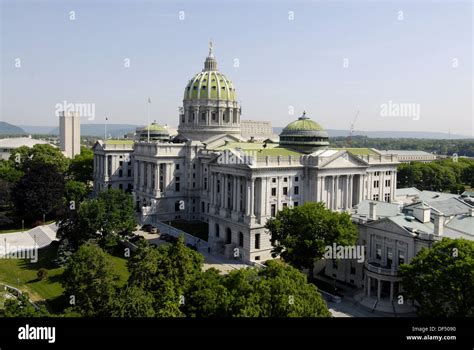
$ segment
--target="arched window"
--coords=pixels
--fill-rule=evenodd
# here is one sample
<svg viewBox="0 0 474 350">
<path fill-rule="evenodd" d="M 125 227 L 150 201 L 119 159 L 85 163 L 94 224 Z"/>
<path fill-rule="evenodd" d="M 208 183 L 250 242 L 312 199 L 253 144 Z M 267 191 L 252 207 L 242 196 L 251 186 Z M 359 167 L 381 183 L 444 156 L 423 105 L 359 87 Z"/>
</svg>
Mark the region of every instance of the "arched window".
<svg viewBox="0 0 474 350">
<path fill-rule="evenodd" d="M 242 232 L 239 232 L 239 246 L 242 247 L 243 247 L 244 243 L 244 237 Z"/>
<path fill-rule="evenodd" d="M 219 226 L 216 222 L 215 227 L 215 235 L 218 239 L 220 235 L 219 229 Z"/>
<path fill-rule="evenodd" d="M 230 228 L 227 228 L 226 235 L 226 244 L 230 244 L 232 241 L 232 233 Z"/>
</svg>

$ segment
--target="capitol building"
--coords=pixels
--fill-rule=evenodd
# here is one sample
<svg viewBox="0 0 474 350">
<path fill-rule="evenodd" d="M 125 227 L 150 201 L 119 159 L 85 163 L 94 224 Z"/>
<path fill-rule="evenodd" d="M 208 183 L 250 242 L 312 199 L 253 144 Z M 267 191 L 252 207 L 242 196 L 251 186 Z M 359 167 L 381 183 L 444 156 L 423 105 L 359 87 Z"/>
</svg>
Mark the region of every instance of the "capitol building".
<svg viewBox="0 0 474 350">
<path fill-rule="evenodd" d="M 207 222 L 209 227 L 208 240 L 212 253 L 232 258 L 237 247 L 242 260 L 248 262 L 262 262 L 271 258 L 270 234 L 264 227 L 267 220 L 284 207 L 294 207 L 309 201 L 325 203 L 326 207 L 336 211 L 346 211 L 365 200 L 393 202 L 396 188 L 397 155 L 381 153 L 375 149 L 331 148 L 327 132 L 305 113 L 285 127 L 279 136 L 279 141 L 242 138 L 240 129 L 241 109 L 233 81 L 220 72 L 211 45 L 202 70 L 185 85 L 177 135 L 171 137 L 167 129 L 156 122 L 144 127 L 134 140 L 112 140 L 98 141 L 94 147 L 94 188 L 96 192 L 109 188 L 120 188 L 133 194 L 136 208 L 142 222 L 185 220 Z"/>
</svg>

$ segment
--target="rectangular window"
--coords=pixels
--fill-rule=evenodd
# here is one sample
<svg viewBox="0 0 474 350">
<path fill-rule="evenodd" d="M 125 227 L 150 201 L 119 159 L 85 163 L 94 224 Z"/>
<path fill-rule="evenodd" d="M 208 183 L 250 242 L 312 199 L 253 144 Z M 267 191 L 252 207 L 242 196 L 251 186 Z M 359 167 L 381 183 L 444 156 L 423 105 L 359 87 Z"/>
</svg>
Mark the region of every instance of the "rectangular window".
<svg viewBox="0 0 474 350">
<path fill-rule="evenodd" d="M 271 191 L 271 196 L 276 196 L 276 188 L 272 188 Z"/>
<path fill-rule="evenodd" d="M 272 183 L 276 183 L 276 178 L 272 178 Z"/>
<path fill-rule="evenodd" d="M 206 176 L 204 179 L 204 189 L 207 190 L 208 183 L 207 178 Z"/>
<path fill-rule="evenodd" d="M 294 188 L 294 194 L 297 195 L 299 194 L 299 188 L 300 187 L 296 186 Z"/>
<path fill-rule="evenodd" d="M 296 207 L 300 204 L 298 202 L 294 202 L 294 207 Z"/>
<path fill-rule="evenodd" d="M 380 260 L 382 258 L 381 253 L 382 253 L 381 250 L 381 245 L 377 244 L 376 245 L 376 259 Z"/>
<path fill-rule="evenodd" d="M 379 194 L 374 194 L 373 196 L 373 200 L 378 201 L 379 199 Z"/>
<path fill-rule="evenodd" d="M 175 184 L 175 191 L 178 192 L 180 191 L 180 183 L 178 182 L 176 183 Z"/>
<path fill-rule="evenodd" d="M 379 176 L 380 172 L 379 171 L 375 171 L 377 172 L 374 172 L 374 176 Z"/>
<path fill-rule="evenodd" d="M 275 217 L 276 215 L 276 204 L 271 204 L 271 217 Z"/>
<path fill-rule="evenodd" d="M 288 187 L 283 187 L 283 195 L 286 195 L 284 196 L 288 195 Z"/>
<path fill-rule="evenodd" d="M 255 249 L 260 249 L 260 234 L 255 234 Z"/>
<path fill-rule="evenodd" d="M 123 165 L 123 161 L 119 161 L 119 166 L 122 166 Z"/>
<path fill-rule="evenodd" d="M 374 188 L 379 188 L 379 180 L 375 180 L 374 183 Z"/>
<path fill-rule="evenodd" d="M 388 193 L 387 192 L 384 196 L 385 203 L 386 202 L 390 202 L 390 194 Z"/>
<path fill-rule="evenodd" d="M 385 174 L 387 175 L 391 175 L 391 171 L 386 171 Z"/>
<path fill-rule="evenodd" d="M 295 176 L 294 181 L 297 182 L 298 182 L 299 178 L 298 176 Z"/>
<path fill-rule="evenodd" d="M 120 168 L 119 173 L 119 177 L 122 177 L 123 176 L 123 172 Z"/>
<path fill-rule="evenodd" d="M 385 181 L 385 187 L 390 187 L 391 181 L 390 179 L 386 180 Z"/>
<path fill-rule="evenodd" d="M 387 265 L 388 267 L 392 267 L 393 257 L 393 255 L 392 248 L 387 247 Z"/>
<path fill-rule="evenodd" d="M 127 174 L 128 177 L 131 177 L 132 176 L 131 169 L 128 169 Z"/>
<path fill-rule="evenodd" d="M 355 275 L 356 271 L 356 269 L 353 263 L 351 262 L 350 270 L 350 274 L 353 275 Z"/>
<path fill-rule="evenodd" d="M 285 176 L 283 180 L 285 183 L 288 182 L 288 178 L 286 177 Z"/>
<path fill-rule="evenodd" d="M 175 167 L 176 170 L 179 170 L 180 168 L 180 164 L 176 164 Z"/>
<path fill-rule="evenodd" d="M 399 251 L 398 254 L 398 265 L 404 264 L 405 262 L 405 253 L 403 251 Z"/>
</svg>

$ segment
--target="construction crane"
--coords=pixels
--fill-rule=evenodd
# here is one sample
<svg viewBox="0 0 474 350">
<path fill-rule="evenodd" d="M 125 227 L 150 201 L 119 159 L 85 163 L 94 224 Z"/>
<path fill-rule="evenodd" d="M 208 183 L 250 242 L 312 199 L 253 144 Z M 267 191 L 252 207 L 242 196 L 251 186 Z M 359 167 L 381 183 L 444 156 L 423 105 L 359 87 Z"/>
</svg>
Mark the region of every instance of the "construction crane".
<svg viewBox="0 0 474 350">
<path fill-rule="evenodd" d="M 354 126 L 357 120 L 359 113 L 359 111 L 358 110 L 350 126 L 350 129 L 348 139 L 347 141 L 348 147 L 352 147 L 352 137 L 354 130 Z"/>
</svg>

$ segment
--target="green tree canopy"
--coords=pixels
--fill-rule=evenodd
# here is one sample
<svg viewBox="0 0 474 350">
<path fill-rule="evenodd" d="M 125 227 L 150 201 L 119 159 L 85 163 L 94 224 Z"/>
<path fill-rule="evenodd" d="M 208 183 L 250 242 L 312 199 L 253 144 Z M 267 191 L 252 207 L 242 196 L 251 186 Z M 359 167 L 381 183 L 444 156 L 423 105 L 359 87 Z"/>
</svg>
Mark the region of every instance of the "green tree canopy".
<svg viewBox="0 0 474 350">
<path fill-rule="evenodd" d="M 94 155 L 92 149 L 85 147 L 81 147 L 81 153 L 75 156 L 71 161 L 69 168 L 69 172 L 73 179 L 80 182 L 87 183 L 93 180 L 93 161 Z"/>
<path fill-rule="evenodd" d="M 110 310 L 112 307 L 112 303 L 117 291 L 119 276 L 114 270 L 114 266 L 110 259 L 100 247 L 90 244 L 84 244 L 70 258 L 63 274 L 62 284 L 65 290 L 65 296 L 69 301 L 73 300 L 72 309 L 79 312 L 83 316 L 89 317 L 100 316 L 110 316 Z"/>
<path fill-rule="evenodd" d="M 271 232 L 271 242 L 273 246 L 272 255 L 279 256 L 294 266 L 299 269 L 305 268 L 309 269 L 311 279 L 314 263 L 318 260 L 322 258 L 325 251 L 325 247 L 334 243 L 341 245 L 354 245 L 358 235 L 356 227 L 351 221 L 351 216 L 347 213 L 338 213 L 325 208 L 323 203 L 307 202 L 300 206 L 292 208 L 287 207 L 277 213 L 276 217 L 267 221 L 266 228 Z"/>
<path fill-rule="evenodd" d="M 474 316 L 474 242 L 462 239 L 455 239 L 443 238 L 443 240 L 434 244 L 431 248 L 424 248 L 418 252 L 411 262 L 400 267 L 399 272 L 403 280 L 403 288 L 407 297 L 418 302 L 420 306 L 419 314 L 423 316 L 438 317 L 457 317 Z"/>
<path fill-rule="evenodd" d="M 17 169 L 25 172 L 29 168 L 39 164 L 42 165 L 53 165 L 60 173 L 65 174 L 69 166 L 69 159 L 65 157 L 59 149 L 49 144 L 37 144 L 32 147 L 23 146 L 18 148 L 11 153 L 9 160 L 12 165 Z"/>
</svg>

